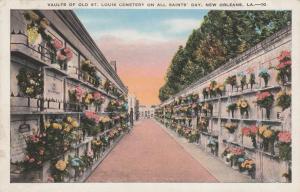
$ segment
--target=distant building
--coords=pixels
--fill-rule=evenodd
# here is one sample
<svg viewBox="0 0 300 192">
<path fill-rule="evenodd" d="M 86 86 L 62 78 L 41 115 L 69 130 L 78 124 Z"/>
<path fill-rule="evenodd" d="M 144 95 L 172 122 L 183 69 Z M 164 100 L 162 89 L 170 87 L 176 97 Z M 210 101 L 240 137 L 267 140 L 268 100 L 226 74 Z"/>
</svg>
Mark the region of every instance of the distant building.
<svg viewBox="0 0 300 192">
<path fill-rule="evenodd" d="M 155 107 L 156 106 L 147 106 L 141 105 L 139 108 L 139 114 L 141 119 L 149 118 L 153 118 L 154 117 Z"/>
<path fill-rule="evenodd" d="M 134 121 L 138 120 L 139 104 L 139 102 L 135 95 L 131 94 L 129 94 L 128 97 L 128 112 L 129 114 L 132 108 L 133 112 Z"/>
</svg>

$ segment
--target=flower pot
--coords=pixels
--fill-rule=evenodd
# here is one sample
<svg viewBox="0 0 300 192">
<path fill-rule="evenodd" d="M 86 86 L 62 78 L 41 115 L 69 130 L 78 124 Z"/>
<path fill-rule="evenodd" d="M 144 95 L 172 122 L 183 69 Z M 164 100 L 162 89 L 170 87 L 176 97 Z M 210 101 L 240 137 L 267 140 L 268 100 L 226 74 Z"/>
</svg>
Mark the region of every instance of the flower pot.
<svg viewBox="0 0 300 192">
<path fill-rule="evenodd" d="M 269 108 L 266 108 L 266 118 L 269 119 L 270 119 L 271 111 Z"/>
<path fill-rule="evenodd" d="M 232 118 L 234 118 L 234 110 L 231 111 Z"/>
<path fill-rule="evenodd" d="M 264 83 L 266 88 L 268 85 L 269 78 L 268 80 L 268 78 L 264 78 Z"/>
</svg>

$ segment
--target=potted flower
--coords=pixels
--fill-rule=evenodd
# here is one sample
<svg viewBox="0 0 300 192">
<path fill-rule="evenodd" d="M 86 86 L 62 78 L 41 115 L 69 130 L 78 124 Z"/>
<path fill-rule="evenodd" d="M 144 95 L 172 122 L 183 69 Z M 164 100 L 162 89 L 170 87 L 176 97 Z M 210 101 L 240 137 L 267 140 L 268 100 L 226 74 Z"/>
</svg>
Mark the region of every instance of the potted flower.
<svg viewBox="0 0 300 192">
<path fill-rule="evenodd" d="M 208 128 L 209 122 L 207 117 L 201 117 L 199 121 L 198 122 L 198 126 L 201 131 L 206 132 L 208 131 Z"/>
<path fill-rule="evenodd" d="M 224 126 L 224 128 L 228 130 L 229 133 L 233 134 L 237 128 L 239 126 L 235 123 L 226 123 Z"/>
<path fill-rule="evenodd" d="M 246 75 L 242 72 L 240 73 L 239 73 L 241 88 L 243 92 L 244 88 L 244 87 L 247 83 Z"/>
<path fill-rule="evenodd" d="M 209 89 L 210 88 L 207 87 L 203 88 L 202 93 L 204 99 L 207 99 L 208 97 Z"/>
<path fill-rule="evenodd" d="M 226 84 L 230 84 L 232 88 L 232 92 L 233 91 L 233 87 L 236 86 L 237 82 L 236 77 L 236 75 L 231 75 L 233 76 L 228 76 L 225 81 Z"/>
<path fill-rule="evenodd" d="M 101 104 L 105 101 L 105 97 L 100 93 L 96 91 L 96 92 L 93 93 L 93 98 L 94 104 L 96 107 L 96 111 L 99 111 Z"/>
<path fill-rule="evenodd" d="M 68 162 L 64 160 L 58 160 L 54 162 L 51 168 L 51 174 L 55 182 L 64 182 L 66 178 L 67 177 L 69 176 L 67 168 L 68 168 Z"/>
<path fill-rule="evenodd" d="M 232 118 L 234 118 L 234 112 L 237 108 L 237 103 L 232 103 L 228 105 L 227 106 L 227 112 L 231 112 Z"/>
<path fill-rule="evenodd" d="M 43 86 L 44 84 L 42 74 L 38 71 L 29 70 L 26 68 L 22 68 L 19 70 L 19 74 L 16 76 L 18 81 L 18 85 L 20 89 L 21 92 L 27 97 L 34 98 L 37 96 L 42 94 L 43 92 Z"/>
<path fill-rule="evenodd" d="M 266 112 L 266 116 L 268 120 L 270 117 L 270 112 L 272 111 L 270 111 L 274 101 L 274 96 L 268 91 L 263 91 L 265 92 L 260 92 L 256 94 L 256 101 L 257 99 L 256 103 L 257 103 L 259 107 L 264 108 L 265 108 Z"/>
<path fill-rule="evenodd" d="M 240 164 L 241 169 L 248 171 L 248 173 L 253 180 L 255 177 L 256 166 L 254 160 L 250 159 L 246 159 L 245 161 Z"/>
<path fill-rule="evenodd" d="M 283 85 L 286 81 L 291 81 L 291 52 L 289 51 L 282 51 L 280 55 L 277 58 L 279 62 L 279 63 L 275 68 L 278 72 L 277 76 L 277 80 L 283 83 Z"/>
<path fill-rule="evenodd" d="M 265 87 L 269 86 L 268 85 L 268 82 L 270 78 L 270 74 L 269 74 L 267 69 L 261 69 L 259 73 L 259 77 L 261 77 L 264 81 Z"/>
<path fill-rule="evenodd" d="M 290 107 L 291 103 L 291 94 L 289 93 L 283 92 L 285 91 L 280 91 L 276 96 L 276 105 L 282 108 L 282 112 L 283 111 L 288 108 Z"/>
<path fill-rule="evenodd" d="M 274 154 L 274 142 L 276 137 L 276 133 L 270 128 L 271 127 L 266 125 L 262 125 L 258 127 L 258 134 L 262 140 L 263 140 L 262 145 L 263 150 L 267 152 L 272 152 L 270 153 Z"/>
<path fill-rule="evenodd" d="M 202 105 L 202 110 L 205 114 L 206 117 L 208 114 L 209 111 L 211 116 L 213 115 L 213 108 L 212 104 L 208 103 L 204 103 L 203 107 Z"/>
<path fill-rule="evenodd" d="M 199 98 L 199 94 L 195 93 L 192 95 L 192 98 L 193 102 L 197 102 Z"/>
<path fill-rule="evenodd" d="M 248 113 L 249 105 L 247 101 L 248 100 L 243 99 L 239 99 L 237 103 L 237 108 L 241 109 L 240 110 L 240 113 L 242 117 L 243 117 L 245 113 L 247 118 L 249 115 Z"/>
<path fill-rule="evenodd" d="M 279 154 L 279 158 L 285 161 L 287 161 L 291 160 L 291 133 L 287 131 L 281 131 L 283 132 L 279 132 L 277 136 L 278 140 Z"/>
<path fill-rule="evenodd" d="M 216 88 L 217 82 L 213 80 L 213 81 L 210 82 L 209 89 L 209 94 L 211 98 L 215 96 L 216 96 Z"/>
<path fill-rule="evenodd" d="M 252 89 L 254 84 L 256 84 L 255 78 L 255 74 L 253 73 L 250 74 L 249 82 L 248 82 L 250 85 L 252 91 Z"/>
<path fill-rule="evenodd" d="M 190 133 L 188 138 L 190 143 L 197 142 L 199 139 L 200 135 L 198 131 L 199 130 L 193 129 Z"/>
<path fill-rule="evenodd" d="M 219 94 L 219 96 L 222 96 L 224 91 L 225 91 L 225 87 L 224 84 L 218 83 L 215 87 L 217 94 Z"/>
<path fill-rule="evenodd" d="M 257 148 L 256 136 L 258 131 L 258 126 L 257 128 L 254 124 L 253 126 L 247 127 L 242 128 L 242 132 L 243 136 L 245 136 L 250 137 L 254 148 Z"/>
</svg>

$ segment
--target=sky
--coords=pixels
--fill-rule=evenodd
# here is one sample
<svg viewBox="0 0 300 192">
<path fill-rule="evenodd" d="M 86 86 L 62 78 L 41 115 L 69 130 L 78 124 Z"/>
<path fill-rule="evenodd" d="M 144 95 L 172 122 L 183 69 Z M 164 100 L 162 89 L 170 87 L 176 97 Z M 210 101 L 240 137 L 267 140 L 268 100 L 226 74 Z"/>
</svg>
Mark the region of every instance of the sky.
<svg viewBox="0 0 300 192">
<path fill-rule="evenodd" d="M 74 11 L 109 62 L 110 60 L 117 60 L 117 72 L 124 83 L 129 89 L 129 93 L 135 95 L 139 100 L 141 104 L 146 105 L 159 104 L 159 97 L 158 99 L 159 88 L 165 83 L 164 79 L 168 68 L 174 55 L 180 45 L 184 46 L 193 29 L 197 29 L 201 24 L 203 17 L 207 14 L 207 10 L 187 9 L 174 9 L 170 10 L 156 9 L 84 9 L 80 9 Z"/>
</svg>

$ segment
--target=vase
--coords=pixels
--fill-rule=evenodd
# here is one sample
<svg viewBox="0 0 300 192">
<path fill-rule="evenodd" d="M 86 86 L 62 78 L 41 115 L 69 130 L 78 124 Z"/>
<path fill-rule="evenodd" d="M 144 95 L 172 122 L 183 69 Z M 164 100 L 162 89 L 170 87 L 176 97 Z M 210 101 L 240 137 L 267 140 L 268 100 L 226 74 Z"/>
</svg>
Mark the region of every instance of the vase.
<svg viewBox="0 0 300 192">
<path fill-rule="evenodd" d="M 269 86 L 268 85 L 268 83 L 269 79 L 267 78 L 263 78 L 264 80 L 265 87 Z"/>
<path fill-rule="evenodd" d="M 266 118 L 269 119 L 270 119 L 271 110 L 268 108 L 266 108 Z"/>
<path fill-rule="evenodd" d="M 234 110 L 231 110 L 231 113 L 233 119 L 234 117 Z"/>
</svg>

